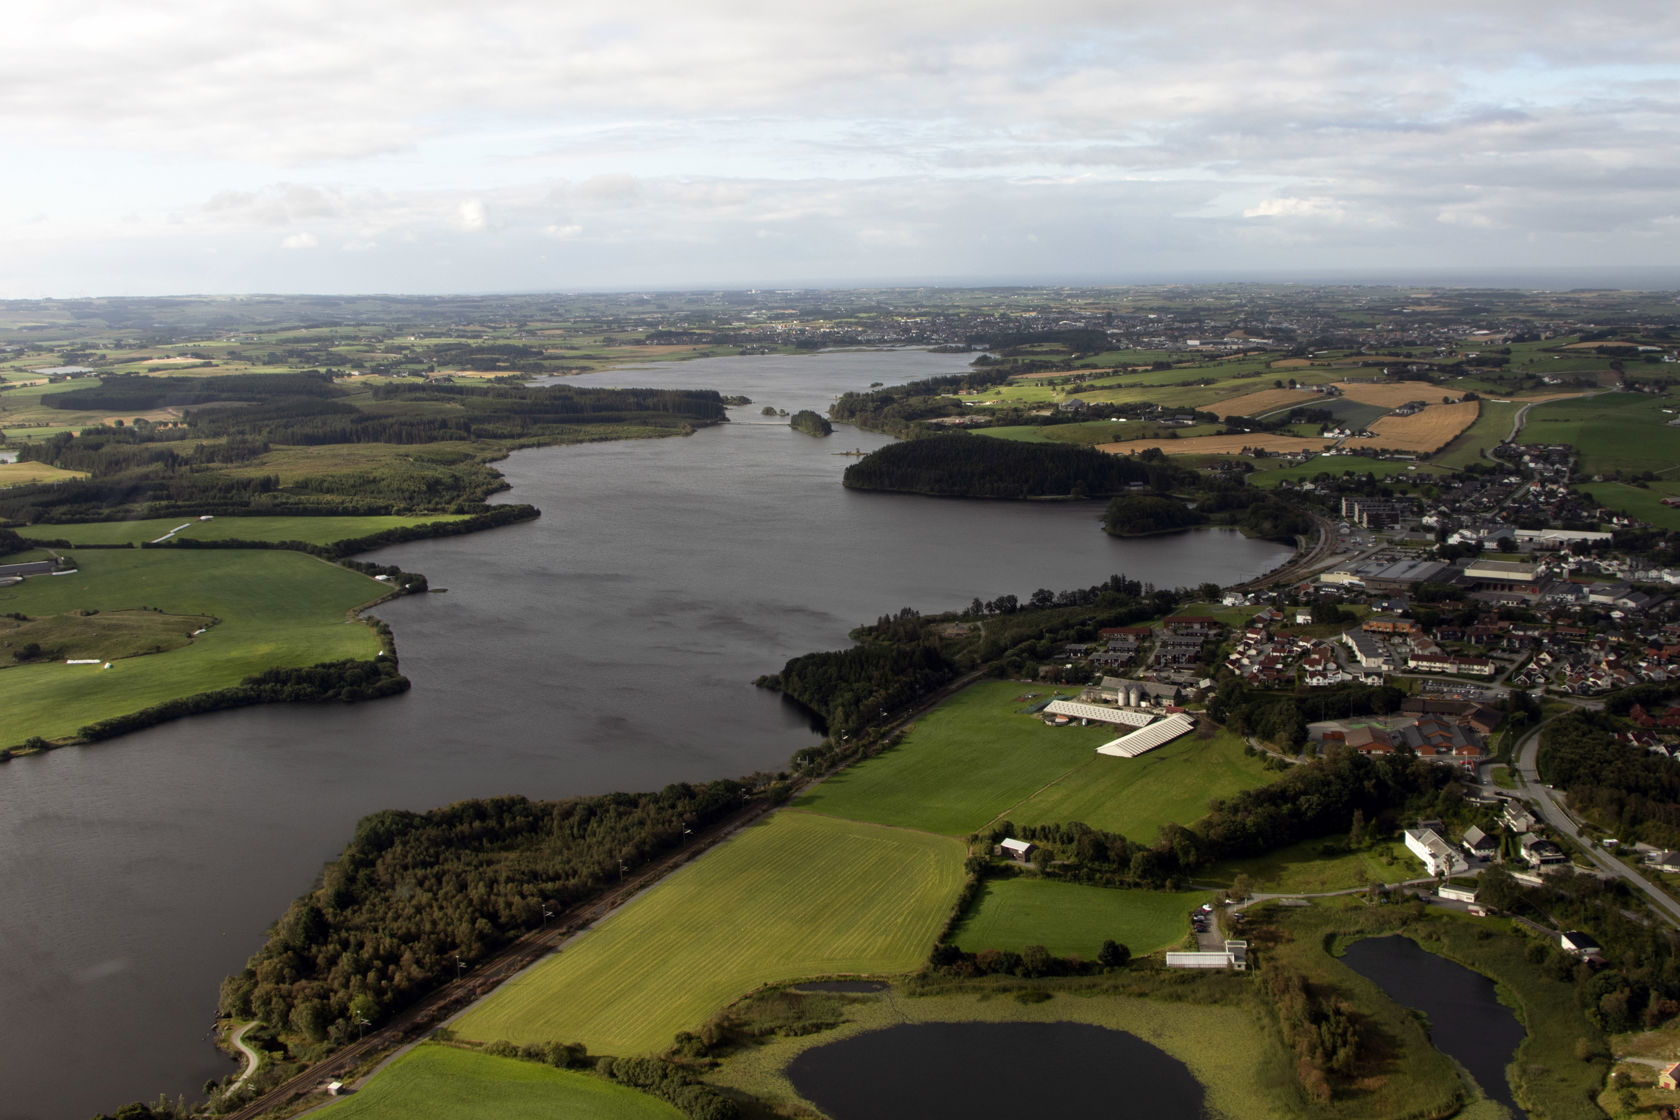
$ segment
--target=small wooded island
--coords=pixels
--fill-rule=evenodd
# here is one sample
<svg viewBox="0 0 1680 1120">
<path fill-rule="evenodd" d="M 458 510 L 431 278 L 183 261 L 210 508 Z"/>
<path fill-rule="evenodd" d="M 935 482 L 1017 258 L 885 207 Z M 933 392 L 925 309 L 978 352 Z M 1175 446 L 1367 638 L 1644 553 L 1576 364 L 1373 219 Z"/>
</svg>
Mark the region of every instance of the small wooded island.
<svg viewBox="0 0 1680 1120">
<path fill-rule="evenodd" d="M 792 415 L 789 426 L 795 430 L 811 436 L 824 437 L 832 435 L 833 427 L 829 420 L 811 409 L 801 409 Z"/>
</svg>

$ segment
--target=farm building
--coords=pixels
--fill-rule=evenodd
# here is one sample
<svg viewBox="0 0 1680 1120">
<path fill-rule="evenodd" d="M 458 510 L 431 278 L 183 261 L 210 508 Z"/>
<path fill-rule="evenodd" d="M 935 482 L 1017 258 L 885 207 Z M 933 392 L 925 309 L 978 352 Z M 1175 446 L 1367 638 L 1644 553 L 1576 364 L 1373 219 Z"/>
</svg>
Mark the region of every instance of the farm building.
<svg viewBox="0 0 1680 1120">
<path fill-rule="evenodd" d="M 1166 965 L 1170 968 L 1209 969 L 1227 968 L 1238 971 L 1246 971 L 1247 964 L 1246 955 L 1248 944 L 1246 940 L 1226 940 L 1224 952 L 1180 951 L 1166 953 Z"/>
<path fill-rule="evenodd" d="M 1002 852 L 1017 862 L 1024 863 L 1029 861 L 1037 847 L 1030 842 L 1012 838 L 1005 838 L 999 846 Z"/>
<path fill-rule="evenodd" d="M 1596 939 L 1585 933 L 1575 930 L 1568 930 L 1560 934 L 1560 946 L 1567 952 L 1583 960 L 1601 958 L 1602 948 Z"/>
<path fill-rule="evenodd" d="M 1115 757 L 1135 757 L 1177 739 L 1194 728 L 1194 720 L 1185 713 L 1177 712 L 1156 723 L 1138 729 L 1102 745 L 1097 748 L 1098 753 Z"/>
<path fill-rule="evenodd" d="M 1142 727 L 1155 717 L 1149 713 L 1133 711 L 1065 700 L 1052 700 L 1042 711 L 1047 720 L 1058 716 L 1130 727 Z"/>
</svg>

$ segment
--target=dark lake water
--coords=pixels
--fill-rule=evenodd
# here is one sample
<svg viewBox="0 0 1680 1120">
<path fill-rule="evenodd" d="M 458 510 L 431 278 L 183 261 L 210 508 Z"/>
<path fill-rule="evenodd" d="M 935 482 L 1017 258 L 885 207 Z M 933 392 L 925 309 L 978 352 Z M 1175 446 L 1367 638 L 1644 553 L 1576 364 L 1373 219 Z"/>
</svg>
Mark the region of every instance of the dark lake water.
<svg viewBox="0 0 1680 1120">
<path fill-rule="evenodd" d="M 132 1099 L 188 1093 L 234 1068 L 205 1041 L 221 977 L 241 967 L 270 924 L 342 846 L 357 818 L 385 807 L 422 809 L 469 797 L 517 793 L 541 799 L 776 769 L 817 738 L 799 711 L 749 682 L 801 652 L 845 646 L 851 627 L 907 605 L 936 611 L 1003 594 L 1091 585 L 1116 572 L 1164 586 L 1238 582 L 1280 564 L 1288 550 L 1221 530 L 1122 542 L 1099 531 L 1100 504 L 998 504 L 850 493 L 837 483 L 849 449 L 879 447 L 885 439 L 843 427 L 820 441 L 759 415 L 761 404 L 823 410 L 838 392 L 962 370 L 962 357 L 909 352 L 849 352 L 799 358 L 718 359 L 587 378 L 593 383 L 707 386 L 756 399 L 730 423 L 689 437 L 521 451 L 499 465 L 514 487 L 503 499 L 539 505 L 543 518 L 489 533 L 385 549 L 371 558 L 423 572 L 448 593 L 412 597 L 381 606 L 414 689 L 403 697 L 355 706 L 274 706 L 191 718 L 95 746 L 64 749 L 0 768 L 0 1120 L 82 1118 Z"/>
<path fill-rule="evenodd" d="M 1527 1116 L 1515 1102 L 1505 1071 L 1526 1033 L 1510 1008 L 1497 1000 L 1494 981 L 1457 963 L 1424 950 L 1416 942 L 1398 935 L 1359 940 L 1348 947 L 1341 960 L 1351 969 L 1375 983 L 1395 1002 L 1422 1012 L 1428 1018 L 1430 1039 L 1436 1047 L 1463 1065 L 1488 1097 L 1506 1106 L 1517 1117 Z"/>
<path fill-rule="evenodd" d="M 1204 1090 L 1182 1063 L 1133 1035 L 1081 1024 L 1065 1023 L 945 1023 L 906 1025 L 864 1034 L 804 1052 L 789 1065 L 788 1076 L 799 1092 L 836 1120 L 973 1120 L 975 1116 L 1108 1120 L 1196 1120 L 1204 1115 Z"/>
</svg>

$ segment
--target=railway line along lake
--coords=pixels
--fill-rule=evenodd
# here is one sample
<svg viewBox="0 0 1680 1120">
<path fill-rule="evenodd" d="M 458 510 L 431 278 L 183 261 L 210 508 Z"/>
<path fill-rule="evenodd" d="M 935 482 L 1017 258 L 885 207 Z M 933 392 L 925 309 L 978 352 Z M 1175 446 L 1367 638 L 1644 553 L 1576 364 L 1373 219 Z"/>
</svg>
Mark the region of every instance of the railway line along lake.
<svg viewBox="0 0 1680 1120">
<path fill-rule="evenodd" d="M 220 978 L 242 966 L 269 926 L 344 844 L 359 817 L 382 808 L 424 809 L 468 797 L 518 793 L 541 799 L 773 770 L 819 738 L 801 711 L 749 682 L 802 652 L 842 647 L 852 626 L 908 605 L 928 612 L 963 607 L 973 598 L 1093 585 L 1115 572 L 1162 586 L 1236 583 L 1280 564 L 1289 549 L 1222 530 L 1122 542 L 1100 531 L 1101 503 L 988 503 L 848 492 L 838 482 L 851 450 L 880 447 L 887 439 L 842 426 L 826 441 L 806 437 L 760 408 L 824 410 L 836 393 L 963 370 L 965 355 L 858 351 L 808 356 L 715 359 L 586 377 L 595 384 L 709 387 L 753 398 L 726 424 L 689 436 L 520 451 L 499 466 L 513 486 L 502 498 L 540 506 L 541 519 L 475 535 L 401 545 L 365 557 L 423 573 L 449 594 L 411 596 L 380 606 L 414 690 L 398 698 L 351 706 L 264 706 L 177 721 L 102 744 L 19 758 L 0 768 L 0 1004 L 0 1072 L 6 1120 L 80 1118 L 134 1099 L 187 1093 L 235 1068 L 206 1039 Z"/>
</svg>

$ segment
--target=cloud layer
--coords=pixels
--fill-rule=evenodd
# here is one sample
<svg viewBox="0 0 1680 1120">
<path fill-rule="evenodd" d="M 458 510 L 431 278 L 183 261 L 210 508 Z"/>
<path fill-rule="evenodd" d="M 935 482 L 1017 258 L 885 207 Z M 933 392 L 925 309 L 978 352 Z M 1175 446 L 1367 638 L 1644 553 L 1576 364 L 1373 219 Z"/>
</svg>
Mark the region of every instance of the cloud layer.
<svg viewBox="0 0 1680 1120">
<path fill-rule="evenodd" d="M 1638 0 L 1598 11 L 1552 1 L 1417 3 L 1390 10 L 1319 0 L 1298 6 L 1058 0 L 1027 6 L 982 0 L 918 7 L 850 0 L 805 9 L 743 0 L 629 0 L 609 7 L 514 0 L 264 0 L 251 4 L 96 1 L 74 6 L 33 1 L 10 13 L 18 50 L 0 73 L 0 130 L 8 157 L 0 224 L 14 257 L 0 295 L 253 290 L 446 290 L 1124 276 L 1146 272 L 1670 263 L 1680 234 L 1680 7 Z"/>
</svg>

